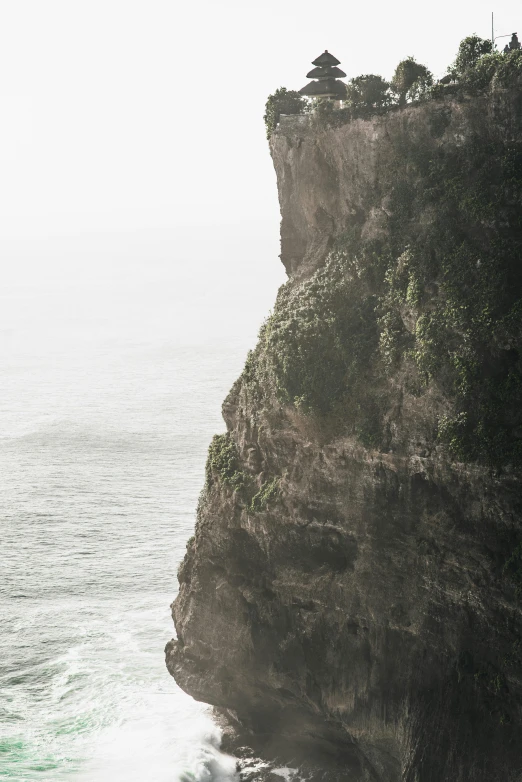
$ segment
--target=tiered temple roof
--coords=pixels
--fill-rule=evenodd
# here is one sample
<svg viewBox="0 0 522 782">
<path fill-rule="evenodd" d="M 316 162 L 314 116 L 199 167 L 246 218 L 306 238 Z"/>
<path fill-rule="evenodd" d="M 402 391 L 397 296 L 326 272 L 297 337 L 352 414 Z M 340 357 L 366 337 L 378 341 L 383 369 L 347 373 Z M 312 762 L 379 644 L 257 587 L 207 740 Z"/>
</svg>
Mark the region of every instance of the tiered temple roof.
<svg viewBox="0 0 522 782">
<path fill-rule="evenodd" d="M 315 66 L 307 75 L 307 78 L 314 79 L 298 91 L 302 95 L 319 98 L 324 97 L 332 98 L 336 100 L 342 100 L 346 95 L 346 85 L 338 79 L 347 76 L 341 69 L 337 67 L 341 62 L 326 50 L 311 63 Z"/>
</svg>

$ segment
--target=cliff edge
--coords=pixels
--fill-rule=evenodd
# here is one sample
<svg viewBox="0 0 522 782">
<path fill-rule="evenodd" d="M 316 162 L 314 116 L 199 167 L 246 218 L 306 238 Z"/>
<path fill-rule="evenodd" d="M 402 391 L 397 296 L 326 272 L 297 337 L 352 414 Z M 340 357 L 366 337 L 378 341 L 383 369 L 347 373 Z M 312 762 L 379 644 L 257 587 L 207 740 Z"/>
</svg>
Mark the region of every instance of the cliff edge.
<svg viewBox="0 0 522 782">
<path fill-rule="evenodd" d="M 167 667 L 180 686 L 193 697 L 216 706 L 234 728 L 238 745 L 247 743 L 263 756 L 313 764 L 315 779 L 392 782 L 504 782 L 522 779 L 522 486 L 522 89 L 518 85 L 464 100 L 439 100 L 334 128 L 314 120 L 284 118 L 270 141 L 281 207 L 281 257 L 289 275 L 241 375 L 222 406 L 228 432 L 212 440 L 196 529 L 179 572 L 180 590 L 172 609 L 178 637 L 166 646 Z"/>
</svg>

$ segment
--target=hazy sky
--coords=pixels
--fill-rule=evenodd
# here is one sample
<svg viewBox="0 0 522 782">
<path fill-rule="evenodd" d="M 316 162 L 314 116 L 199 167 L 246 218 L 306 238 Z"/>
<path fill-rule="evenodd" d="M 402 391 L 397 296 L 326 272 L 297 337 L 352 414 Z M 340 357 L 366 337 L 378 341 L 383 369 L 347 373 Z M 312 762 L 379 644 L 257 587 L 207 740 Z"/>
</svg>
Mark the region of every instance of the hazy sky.
<svg viewBox="0 0 522 782">
<path fill-rule="evenodd" d="M 522 28 L 520 3 L 450 2 L 354 2 L 295 0 L 236 1 L 120 0 L 7 0 L 2 5 L 0 33 L 0 235 L 3 265 L 29 254 L 34 260 L 61 254 L 72 263 L 84 264 L 93 246 L 99 254 L 140 254 L 154 235 L 158 253 L 173 254 L 177 242 L 194 242 L 202 232 L 222 245 L 216 256 L 223 256 L 224 225 L 245 241 L 234 246 L 238 255 L 256 251 L 256 236 L 263 234 L 270 245 L 262 251 L 277 253 L 277 226 L 279 218 L 274 176 L 265 141 L 262 117 L 267 95 L 279 86 L 300 89 L 311 61 L 327 47 L 340 59 L 348 77 L 371 71 L 390 78 L 397 61 L 411 54 L 440 76 L 455 55 L 460 39 L 470 32 L 490 36 L 491 11 L 495 10 L 497 35 Z M 212 257 L 204 257 L 203 265 L 215 263 Z"/>
</svg>

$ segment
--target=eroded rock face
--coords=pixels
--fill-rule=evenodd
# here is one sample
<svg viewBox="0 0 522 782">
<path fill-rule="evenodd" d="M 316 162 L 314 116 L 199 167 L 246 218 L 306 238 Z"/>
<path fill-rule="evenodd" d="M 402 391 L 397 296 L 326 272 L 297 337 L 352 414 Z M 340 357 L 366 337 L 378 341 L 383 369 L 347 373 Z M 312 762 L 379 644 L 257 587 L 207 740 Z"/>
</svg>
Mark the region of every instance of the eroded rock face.
<svg viewBox="0 0 522 782">
<path fill-rule="evenodd" d="M 517 583 L 522 495 L 519 471 L 456 462 L 435 438 L 434 422 L 447 401 L 435 385 L 420 397 L 407 393 L 399 375 L 391 380 L 388 447 L 366 447 L 352 434 L 324 427 L 294 406 L 282 404 L 268 388 L 256 395 L 243 374 L 225 401 L 223 411 L 247 489 L 236 489 L 212 471 L 198 511 L 196 532 L 180 570 L 180 593 L 172 607 L 178 638 L 166 647 L 167 667 L 180 686 L 195 698 L 217 706 L 236 730 L 238 744 L 248 743 L 265 756 L 315 764 L 315 778 L 421 782 L 502 782 L 522 779 L 522 625 Z M 457 145 L 474 130 L 474 122 L 503 122 L 506 135 L 516 137 L 515 110 L 511 102 L 485 104 L 471 105 L 439 103 L 321 132 L 301 121 L 282 125 L 271 141 L 282 213 L 282 260 L 296 285 L 323 263 L 334 240 L 355 221 L 375 237 L 388 230 L 390 185 L 384 163 L 397 139 L 415 133 L 429 144 Z M 253 506 L 252 494 L 275 477 L 278 491 L 263 505 Z"/>
<path fill-rule="evenodd" d="M 281 259 L 288 273 L 296 278 L 306 275 L 323 262 L 334 238 L 351 227 L 362 222 L 366 236 L 376 237 L 387 231 L 390 215 L 390 198 L 395 183 L 389 179 L 389 161 L 400 154 L 402 145 L 420 143 L 427 150 L 460 147 L 472 140 L 479 127 L 482 133 L 488 128 L 492 139 L 500 132 L 505 141 L 520 139 L 520 89 L 508 96 L 494 93 L 485 98 L 467 99 L 464 103 L 435 101 L 422 107 L 391 112 L 371 120 L 358 119 L 338 128 L 318 130 L 312 121 L 304 122 L 302 117 L 284 117 L 271 141 L 271 151 L 277 175 L 279 200 L 281 208 Z"/>
</svg>

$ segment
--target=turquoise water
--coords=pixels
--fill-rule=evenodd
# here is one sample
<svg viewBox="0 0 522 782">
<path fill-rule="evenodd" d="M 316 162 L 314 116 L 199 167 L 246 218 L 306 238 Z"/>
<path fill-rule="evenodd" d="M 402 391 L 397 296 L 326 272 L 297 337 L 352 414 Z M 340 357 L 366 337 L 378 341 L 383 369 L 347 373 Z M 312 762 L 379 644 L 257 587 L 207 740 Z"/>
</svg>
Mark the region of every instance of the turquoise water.
<svg viewBox="0 0 522 782">
<path fill-rule="evenodd" d="M 255 313 L 248 329 L 234 339 L 215 328 L 211 342 L 195 339 L 192 330 L 184 328 L 183 292 L 166 270 L 149 285 L 145 268 L 125 281 L 120 267 L 100 285 L 97 281 L 76 283 L 72 274 L 57 286 L 56 276 L 29 284 L 21 274 L 4 293 L 0 317 L 0 472 L 2 476 L 0 545 L 1 573 L 0 650 L 0 778 L 22 782 L 62 780 L 175 782 L 180 779 L 219 780 L 233 777 L 234 762 L 218 752 L 219 736 L 204 707 L 183 694 L 166 672 L 162 647 L 174 635 L 169 606 L 177 590 L 176 570 L 194 526 L 194 510 L 202 483 L 206 450 L 212 434 L 225 429 L 220 414 L 220 403 L 240 369 L 257 327 Z"/>
</svg>

